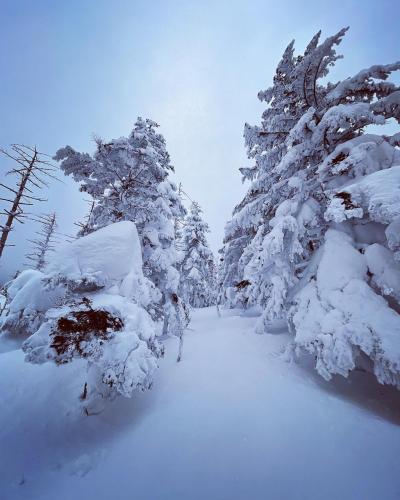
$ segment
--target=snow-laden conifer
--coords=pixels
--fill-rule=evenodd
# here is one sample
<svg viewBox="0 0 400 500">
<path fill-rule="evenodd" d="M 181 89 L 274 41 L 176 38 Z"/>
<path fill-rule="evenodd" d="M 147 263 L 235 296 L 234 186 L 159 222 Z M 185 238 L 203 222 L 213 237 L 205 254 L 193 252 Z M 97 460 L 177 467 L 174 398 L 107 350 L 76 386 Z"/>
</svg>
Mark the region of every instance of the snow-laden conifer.
<svg viewBox="0 0 400 500">
<path fill-rule="evenodd" d="M 368 125 L 385 125 L 390 118 L 400 122 L 400 89 L 388 79 L 389 75 L 400 68 L 400 63 L 372 66 L 341 82 L 331 83 L 324 81 L 329 69 L 339 57 L 334 51 L 347 30 L 342 31 L 320 43 L 318 33 L 309 44 L 303 56 L 292 59 L 286 67 L 283 95 L 281 120 L 274 113 L 275 99 L 271 97 L 278 88 L 276 79 L 272 88 L 261 94 L 270 103 L 260 127 L 249 128 L 247 135 L 252 145 L 248 155 L 255 158 L 255 166 L 244 172 L 253 179 L 247 197 L 253 192 L 252 202 L 242 203 L 228 227 L 255 227 L 255 235 L 238 254 L 239 260 L 232 259 L 238 270 L 234 279 L 244 289 L 239 291 L 247 303 L 260 305 L 263 312 L 257 327 L 259 332 L 267 331 L 278 320 L 286 320 L 294 334 L 296 352 L 307 351 L 316 355 L 318 371 L 327 379 L 334 373 L 346 375 L 366 356 L 372 361 L 374 371 L 379 381 L 400 386 L 400 336 L 399 293 L 395 278 L 400 270 L 398 257 L 399 239 L 397 235 L 400 200 L 398 134 L 387 136 L 369 132 Z M 291 44 L 283 60 L 290 60 Z M 281 133 L 275 144 L 272 138 Z M 283 128 L 287 117 L 288 128 Z"/>
<path fill-rule="evenodd" d="M 158 316 L 163 323 L 162 330 L 163 334 L 180 335 L 185 325 L 185 317 L 183 305 L 178 295 L 179 273 L 176 268 L 177 256 L 174 241 L 174 223 L 176 218 L 183 216 L 184 210 L 175 186 L 167 177 L 173 169 L 163 136 L 155 131 L 158 126 L 155 122 L 138 118 L 129 137 L 124 137 L 107 142 L 97 139 L 97 147 L 94 155 L 76 152 L 69 145 L 59 150 L 55 158 L 61 162 L 61 168 L 66 175 L 71 175 L 76 181 L 81 183 L 80 189 L 92 196 L 95 204 L 85 227 L 85 234 L 115 222 L 126 220 L 135 222 L 140 237 L 143 257 L 144 272 L 161 292 L 162 296 Z"/>
<path fill-rule="evenodd" d="M 183 256 L 181 264 L 181 280 L 180 289 L 182 297 L 193 307 L 206 307 L 215 303 L 215 267 L 213 255 L 208 245 L 207 238 L 209 227 L 202 217 L 202 211 L 198 203 L 193 202 L 184 223 L 182 238 L 182 249 Z"/>
<path fill-rule="evenodd" d="M 294 56 L 294 40 L 287 47 L 277 68 L 272 87 L 258 93 L 259 100 L 269 105 L 263 114 L 260 126 L 251 126 L 246 123 L 244 129 L 244 138 L 248 157 L 253 161 L 252 167 L 241 168 L 242 181 L 250 181 L 250 186 L 243 200 L 235 207 L 232 219 L 226 224 L 224 244 L 221 255 L 218 277 L 219 281 L 219 301 L 230 307 L 240 306 L 245 307 L 252 304 L 252 297 L 247 287 L 253 282 L 244 277 L 244 270 L 252 255 L 249 245 L 255 238 L 259 239 L 260 229 L 268 219 L 271 209 L 277 201 L 270 198 L 270 189 L 281 177 L 272 174 L 274 166 L 279 163 L 287 150 L 285 141 L 291 129 L 307 107 L 305 97 L 295 92 L 296 69 L 305 56 Z M 315 36 L 307 48 L 305 54 L 310 52 L 316 41 Z"/>
</svg>

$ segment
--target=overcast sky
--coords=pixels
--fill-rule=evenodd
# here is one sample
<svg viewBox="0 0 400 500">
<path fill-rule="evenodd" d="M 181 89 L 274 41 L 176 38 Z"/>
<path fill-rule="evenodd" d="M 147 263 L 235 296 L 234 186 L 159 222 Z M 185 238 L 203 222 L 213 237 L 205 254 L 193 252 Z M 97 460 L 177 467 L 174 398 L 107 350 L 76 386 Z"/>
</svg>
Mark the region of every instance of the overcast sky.
<svg viewBox="0 0 400 500">
<path fill-rule="evenodd" d="M 270 86 L 277 62 L 289 41 L 295 37 L 297 50 L 302 51 L 313 34 L 321 28 L 326 37 L 349 24 L 350 30 L 340 48 L 345 57 L 337 66 L 331 78 L 343 78 L 373 63 L 388 63 L 400 59 L 400 41 L 399 28 L 400 2 L 393 0 L 335 1 L 201 1 L 71 0 L 67 1 L 19 0 L 0 0 L 0 59 L 2 74 L 0 85 L 0 146 L 6 146 L 14 142 L 36 145 L 50 155 L 66 143 L 81 151 L 94 152 L 93 133 L 107 139 L 128 135 L 137 116 L 150 117 L 159 123 L 176 170 L 175 182 L 181 181 L 188 194 L 201 204 L 211 228 L 210 241 L 214 252 L 221 246 L 224 225 L 244 191 L 238 168 L 248 164 L 244 151 L 242 134 L 244 122 L 258 123 L 264 106 L 257 100 L 257 92 Z M 64 184 L 54 184 L 46 195 L 50 201 L 35 208 L 38 213 L 56 209 L 61 221 L 61 229 L 66 232 L 74 231 L 73 222 L 83 217 L 86 207 L 75 183 L 63 177 Z M 15 231 L 11 239 L 18 247 L 7 249 L 0 267 L 0 279 L 20 266 L 32 225 Z M 9 164 L 1 158 L 0 165 L 2 179 Z"/>
</svg>

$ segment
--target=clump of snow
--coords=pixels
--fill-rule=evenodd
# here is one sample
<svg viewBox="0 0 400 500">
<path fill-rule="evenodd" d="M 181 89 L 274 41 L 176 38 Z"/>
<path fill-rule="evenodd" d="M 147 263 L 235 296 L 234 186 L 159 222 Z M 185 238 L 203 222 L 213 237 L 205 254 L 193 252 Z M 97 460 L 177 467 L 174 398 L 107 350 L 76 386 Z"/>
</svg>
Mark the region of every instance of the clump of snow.
<svg viewBox="0 0 400 500">
<path fill-rule="evenodd" d="M 346 186 L 339 193 L 335 195 L 325 214 L 326 220 L 332 220 L 339 222 L 353 217 L 360 218 L 366 215 L 373 221 L 385 224 L 391 223 L 393 219 L 400 216 L 400 166 L 395 166 L 389 169 L 381 170 L 365 176 L 356 182 Z"/>
<path fill-rule="evenodd" d="M 134 222 L 123 221 L 103 228 L 64 246 L 53 258 L 43 273 L 29 270 L 20 274 L 10 287 L 10 298 L 9 313 L 2 325 L 2 330 L 11 334 L 22 332 L 30 337 L 22 344 L 27 361 L 40 364 L 51 360 L 60 366 L 80 358 L 87 359 L 88 371 L 86 380 L 82 380 L 82 398 L 85 402 L 85 408 L 96 406 L 99 399 L 113 398 L 118 394 L 128 397 L 138 388 L 144 389 L 150 387 L 161 349 L 156 340 L 161 326 L 153 321 L 152 316 L 160 300 L 160 294 L 143 274 L 140 242 Z"/>
<path fill-rule="evenodd" d="M 392 147 L 389 142 L 385 140 L 380 136 L 372 134 L 365 134 L 338 145 L 330 155 L 328 155 L 318 168 L 318 172 L 323 178 L 333 174 L 348 175 L 350 179 L 358 179 L 365 175 L 369 175 L 375 172 L 389 168 L 396 164 L 400 163 L 400 152 Z M 330 183 L 335 184 L 335 178 Z"/>
<path fill-rule="evenodd" d="M 387 293 L 393 293 L 387 275 L 388 269 L 376 256 L 380 249 L 371 246 L 366 256 L 357 250 L 351 237 L 341 231 L 330 229 L 326 234 L 324 246 L 320 249 L 319 264 L 316 273 L 296 296 L 290 314 L 296 333 L 295 340 L 298 351 L 304 350 L 316 355 L 316 369 L 326 379 L 330 379 L 333 374 L 347 375 L 357 364 L 357 359 L 362 351 L 374 362 L 374 372 L 379 382 L 396 385 L 400 389 L 400 315 L 391 309 L 383 297 L 375 293 L 367 282 L 367 271 L 376 273 L 375 285 L 384 287 Z"/>
<path fill-rule="evenodd" d="M 46 274 L 60 274 L 76 281 L 89 277 L 93 277 L 99 282 L 104 282 L 108 285 L 114 282 L 119 284 L 130 272 L 142 276 L 142 264 L 141 249 L 135 224 L 127 221 L 123 221 L 105 227 L 99 230 L 64 246 L 51 260 L 46 269 Z"/>
<path fill-rule="evenodd" d="M 388 246 L 394 253 L 394 257 L 396 261 L 400 262 L 400 216 L 394 219 L 386 228 L 385 233 L 387 240 Z"/>
<path fill-rule="evenodd" d="M 60 284 L 50 287 L 44 281 L 45 275 L 40 271 L 29 269 L 22 272 L 13 280 L 8 288 L 8 292 L 6 310 L 2 316 L 0 322 L 1 327 L 0 331 L 14 335 L 15 334 L 23 336 L 29 335 L 35 332 L 43 320 L 44 315 L 47 310 L 54 305 L 61 302 L 66 292 L 65 286 Z"/>
<path fill-rule="evenodd" d="M 387 248 L 382 245 L 375 243 L 367 247 L 364 253 L 366 261 L 371 277 L 372 284 L 376 287 L 381 290 L 382 294 L 388 296 L 393 296 L 400 303 L 400 265 L 395 260 L 392 253 Z"/>
</svg>

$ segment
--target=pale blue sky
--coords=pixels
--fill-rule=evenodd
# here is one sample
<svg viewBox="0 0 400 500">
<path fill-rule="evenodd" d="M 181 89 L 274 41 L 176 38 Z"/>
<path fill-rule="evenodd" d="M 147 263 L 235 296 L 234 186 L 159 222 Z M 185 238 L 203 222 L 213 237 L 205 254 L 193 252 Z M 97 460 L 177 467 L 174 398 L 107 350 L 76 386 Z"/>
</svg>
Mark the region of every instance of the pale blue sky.
<svg viewBox="0 0 400 500">
<path fill-rule="evenodd" d="M 348 25 L 350 30 L 340 48 L 345 57 L 337 66 L 331 77 L 343 78 L 370 64 L 391 62 L 400 58 L 399 1 L 270 1 L 101 1 L 0 0 L 0 62 L 2 70 L 0 85 L 0 145 L 6 146 L 13 142 L 36 144 L 42 151 L 53 154 L 58 147 L 68 144 L 81 151 L 93 152 L 93 132 L 107 139 L 128 135 L 137 116 L 150 117 L 159 123 L 176 169 L 175 181 L 182 181 L 185 190 L 202 205 L 212 231 L 210 239 L 214 251 L 221 246 L 224 225 L 243 192 L 238 168 L 246 164 L 242 134 L 244 122 L 257 123 L 264 106 L 257 100 L 257 92 L 269 85 L 282 52 L 292 38 L 296 38 L 296 46 L 300 52 L 314 33 L 321 28 L 325 37 Z M 63 178 L 66 183 L 56 186 L 48 194 L 49 204 L 36 207 L 39 213 L 54 208 L 59 213 L 63 230 L 72 231 L 72 222 L 82 217 L 86 209 L 76 184 Z M 24 251 L 24 239 L 32 230 L 31 226 L 11 236 L 19 247 L 7 250 L 0 269 L 0 275 L 8 274 L 19 265 Z M 8 164 L 0 159 L 0 171 L 2 178 Z"/>
</svg>

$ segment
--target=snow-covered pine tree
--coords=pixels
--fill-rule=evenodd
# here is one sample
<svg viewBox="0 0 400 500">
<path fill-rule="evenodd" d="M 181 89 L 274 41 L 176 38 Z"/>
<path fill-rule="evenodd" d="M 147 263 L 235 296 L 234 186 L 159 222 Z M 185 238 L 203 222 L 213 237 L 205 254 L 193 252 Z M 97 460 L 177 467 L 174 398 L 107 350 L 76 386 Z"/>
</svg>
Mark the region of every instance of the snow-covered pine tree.
<svg viewBox="0 0 400 500">
<path fill-rule="evenodd" d="M 262 306 L 263 314 L 258 324 L 258 331 L 266 331 L 276 319 L 286 319 L 295 336 L 297 352 L 304 350 L 316 355 L 318 372 L 328 379 L 332 373 L 348 374 L 365 355 L 373 362 L 373 369 L 379 381 L 399 385 L 400 361 L 400 326 L 398 284 L 393 278 L 400 271 L 397 256 L 399 240 L 396 230 L 400 206 L 400 190 L 397 178 L 399 167 L 398 134 L 391 137 L 366 133 L 364 128 L 370 125 L 383 125 L 390 119 L 400 120 L 400 88 L 386 80 L 391 72 L 400 69 L 400 64 L 378 65 L 359 72 L 356 76 L 334 84 L 321 81 L 338 58 L 333 47 L 341 42 L 346 30 L 342 31 L 319 44 L 319 32 L 312 40 L 303 56 L 295 59 L 284 92 L 293 103 L 298 102 L 295 118 L 278 141 L 279 154 L 270 161 L 270 147 L 261 147 L 256 159 L 255 178 L 250 189 L 261 193 L 258 201 L 263 210 L 257 213 L 261 220 L 255 237 L 243 251 L 238 265 L 244 268 L 241 278 L 247 282 L 247 300 Z M 274 116 L 262 124 L 262 132 L 267 137 L 277 131 Z"/>
<path fill-rule="evenodd" d="M 80 153 L 67 146 L 56 153 L 55 159 L 61 161 L 61 168 L 66 175 L 72 175 L 75 180 L 81 183 L 80 190 L 92 196 L 95 203 L 86 228 L 87 233 L 117 221 L 127 220 L 135 222 L 141 240 L 144 270 L 145 274 L 162 293 L 161 306 L 158 312 L 158 318 L 162 323 L 162 334 L 180 335 L 185 326 L 184 308 L 178 295 L 179 273 L 176 267 L 177 257 L 174 241 L 174 220 L 183 216 L 185 211 L 174 184 L 167 177 L 173 169 L 163 136 L 156 132 L 157 124 L 151 120 L 138 118 L 129 137 L 112 140 L 106 143 L 97 138 L 97 148 L 93 157 L 86 153 Z"/>
<path fill-rule="evenodd" d="M 175 217 L 174 228 L 175 248 L 178 253 L 178 257 L 179 267 L 183 257 L 182 253 L 183 247 L 182 234 L 182 230 L 184 223 L 184 219 L 186 215 L 186 210 L 185 213 L 182 212 L 181 216 Z M 182 187 L 182 183 L 179 183 L 178 189 L 177 193 L 180 201 L 183 205 L 182 197 L 183 193 Z"/>
<path fill-rule="evenodd" d="M 251 280 L 244 276 L 245 267 L 252 258 L 253 251 L 250 243 L 256 244 L 269 220 L 274 201 L 269 198 L 271 186 L 279 182 L 281 176 L 272 176 L 273 167 L 281 160 L 286 151 L 285 139 L 294 125 L 307 107 L 305 99 L 293 90 L 296 67 L 315 46 L 318 34 L 311 41 L 306 50 L 304 56 L 294 56 L 294 40 L 288 45 L 277 68 L 272 87 L 258 93 L 259 100 L 268 103 L 268 108 L 263 112 L 261 126 L 251 126 L 246 123 L 244 129 L 244 138 L 248 156 L 254 163 L 252 167 L 241 168 L 242 182 L 250 180 L 251 184 L 243 200 L 235 207 L 232 218 L 227 224 L 225 230 L 224 247 L 220 251 L 221 257 L 218 275 L 219 289 L 219 302 L 229 307 L 246 307 L 260 302 L 259 298 L 254 299 L 254 293 L 250 293 L 249 286 L 256 290 L 258 277 L 253 275 Z"/>
<path fill-rule="evenodd" d="M 314 248 L 295 291 L 289 314 L 289 321 L 296 333 L 295 342 L 297 352 L 306 351 L 316 355 L 318 373 L 329 380 L 334 373 L 347 376 L 350 371 L 366 360 L 380 383 L 393 384 L 400 388 L 400 263 L 398 256 L 400 208 L 400 170 L 399 133 L 389 137 L 364 129 L 370 125 L 385 125 L 390 120 L 400 122 L 400 87 L 387 80 L 391 72 L 400 70 L 399 63 L 373 66 L 329 88 L 319 107 L 310 108 L 304 117 L 303 126 L 292 132 L 301 147 L 300 162 L 313 165 L 315 179 L 309 178 L 306 192 L 308 199 L 317 201 L 320 215 L 323 219 L 314 238 L 312 233 L 303 232 Z M 313 156 L 306 151 L 315 151 Z"/>
<path fill-rule="evenodd" d="M 263 310 L 263 315 L 257 326 L 258 331 L 263 331 L 269 322 L 286 316 L 286 292 L 295 282 L 294 271 L 292 263 L 299 248 L 297 241 L 296 230 L 290 217 L 281 217 L 281 225 L 271 232 L 270 222 L 275 220 L 275 212 L 282 201 L 290 199 L 293 189 L 292 184 L 300 181 L 292 172 L 284 172 L 277 168 L 288 153 L 290 132 L 309 108 L 314 92 L 311 87 L 318 78 L 326 75 L 328 66 L 334 63 L 338 57 L 333 47 L 340 42 L 346 30 L 341 31 L 318 46 L 320 32 L 313 37 L 302 56 L 294 57 L 293 40 L 287 47 L 278 66 L 272 87 L 259 93 L 258 98 L 270 104 L 262 116 L 262 122 L 260 126 L 245 125 L 245 141 L 248 155 L 255 163 L 252 168 L 242 169 L 242 174 L 251 179 L 252 183 L 244 200 L 236 209 L 232 221 L 227 225 L 228 230 L 233 227 L 240 232 L 250 228 L 252 235 L 247 230 L 247 243 L 241 252 L 237 265 L 236 294 L 230 289 L 230 294 L 234 296 L 238 305 L 259 305 Z M 281 245 L 280 238 L 285 238 L 286 244 L 281 254 Z M 280 211 L 287 212 L 289 204 L 282 204 Z"/>
<path fill-rule="evenodd" d="M 183 253 L 183 257 L 181 265 L 181 273 L 180 292 L 183 299 L 193 307 L 206 307 L 215 303 L 215 265 L 212 252 L 209 247 L 206 236 L 209 231 L 209 226 L 202 218 L 202 211 L 198 203 L 193 202 L 190 207 L 189 212 L 184 223 L 182 239 Z"/>
</svg>

